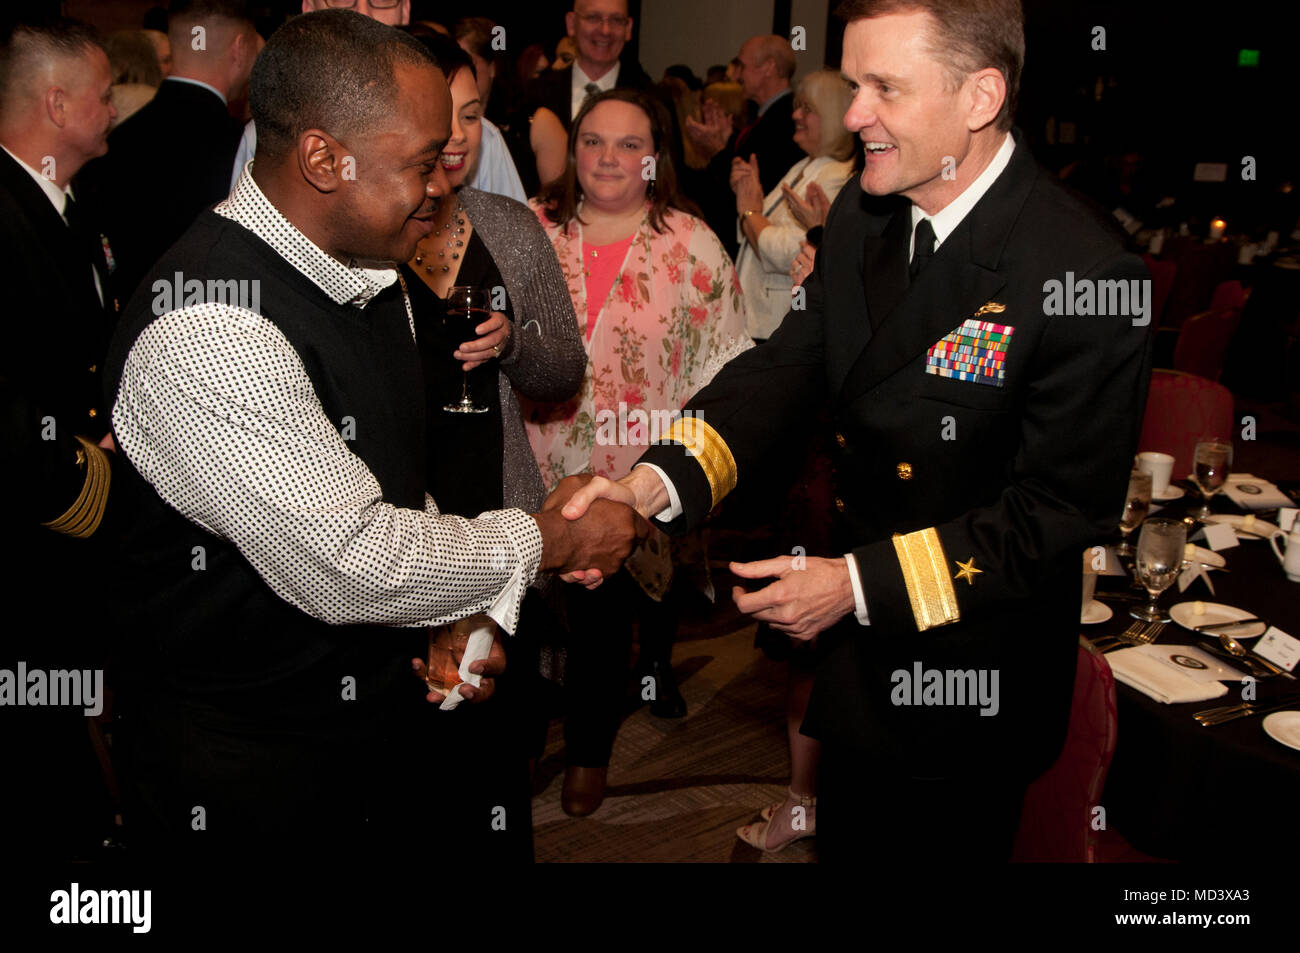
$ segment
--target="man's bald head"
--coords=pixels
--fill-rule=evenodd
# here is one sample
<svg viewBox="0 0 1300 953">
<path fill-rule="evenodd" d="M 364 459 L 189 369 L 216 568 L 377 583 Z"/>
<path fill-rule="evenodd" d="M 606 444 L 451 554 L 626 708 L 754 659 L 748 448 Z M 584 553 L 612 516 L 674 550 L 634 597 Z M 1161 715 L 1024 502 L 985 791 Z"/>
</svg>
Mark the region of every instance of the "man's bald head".
<svg viewBox="0 0 1300 953">
<path fill-rule="evenodd" d="M 737 78 L 742 84 L 747 97 L 761 103 L 787 88 L 796 69 L 796 58 L 788 40 L 778 35 L 764 35 L 751 38 L 744 43 L 737 58 L 741 65 L 740 74 Z"/>
</svg>

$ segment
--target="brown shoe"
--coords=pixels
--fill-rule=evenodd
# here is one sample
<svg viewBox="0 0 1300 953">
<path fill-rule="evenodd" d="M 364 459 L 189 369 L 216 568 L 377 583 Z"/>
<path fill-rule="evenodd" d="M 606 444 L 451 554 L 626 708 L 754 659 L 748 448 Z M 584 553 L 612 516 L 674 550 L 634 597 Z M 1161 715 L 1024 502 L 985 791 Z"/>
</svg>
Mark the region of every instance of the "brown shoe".
<svg viewBox="0 0 1300 953">
<path fill-rule="evenodd" d="M 562 807 L 565 813 L 572 817 L 583 817 L 591 814 L 599 808 L 604 799 L 607 768 L 603 767 L 598 768 L 570 766 L 566 768 L 562 797 Z"/>
</svg>

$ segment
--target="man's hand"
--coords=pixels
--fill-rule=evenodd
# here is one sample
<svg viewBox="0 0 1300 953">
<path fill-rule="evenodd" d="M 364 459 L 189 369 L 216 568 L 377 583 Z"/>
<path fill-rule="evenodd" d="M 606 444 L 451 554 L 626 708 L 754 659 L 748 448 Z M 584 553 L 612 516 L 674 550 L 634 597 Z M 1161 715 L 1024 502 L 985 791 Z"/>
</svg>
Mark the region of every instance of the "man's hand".
<svg viewBox="0 0 1300 953">
<path fill-rule="evenodd" d="M 492 312 L 489 318 L 475 328 L 475 332 L 481 336 L 475 340 L 462 343 L 452 356 L 463 362 L 462 371 L 469 372 L 506 352 L 506 344 L 511 334 L 510 320 L 501 312 Z"/>
<path fill-rule="evenodd" d="M 562 513 L 565 518 L 572 520 L 581 518 L 594 501 L 603 499 L 616 501 L 632 507 L 646 520 L 668 507 L 669 501 L 666 487 L 654 471 L 644 467 L 637 467 L 627 476 L 616 482 L 602 477 L 583 476 L 568 478 L 560 484 L 548 499 L 542 510 L 549 510 L 560 497 L 561 489 L 569 479 L 582 480 L 576 490 L 564 497 Z M 595 569 L 562 574 L 563 581 L 580 583 L 593 590 L 603 581 L 603 575 Z"/>
<path fill-rule="evenodd" d="M 733 587 L 732 595 L 738 609 L 788 635 L 808 641 L 856 609 L 846 560 L 811 557 L 797 557 L 801 568 L 794 568 L 796 557 L 784 556 L 750 563 L 730 563 L 730 571 L 745 579 L 777 577 L 777 581 L 751 594 L 739 587 Z"/>
<path fill-rule="evenodd" d="M 644 518 L 630 505 L 626 497 L 608 496 L 597 498 L 593 495 L 583 500 L 581 510 L 571 515 L 566 511 L 572 500 L 601 478 L 582 475 L 563 479 L 544 504 L 542 512 L 534 515 L 543 539 L 541 570 L 559 572 L 578 581 L 591 582 L 585 577 L 594 571 L 598 580 L 619 570 L 623 562 L 648 534 L 649 527 Z M 562 506 L 567 508 L 563 516 L 560 511 Z"/>
<path fill-rule="evenodd" d="M 495 677 L 505 671 L 506 658 L 499 630 L 494 635 L 492 646 L 487 658 L 470 663 L 469 671 L 482 676 L 480 687 L 476 688 L 467 682 L 460 682 L 461 697 L 471 703 L 487 701 L 495 692 Z M 426 685 L 431 666 L 436 667 L 435 657 L 440 655 L 445 659 L 447 654 L 434 650 L 445 650 L 450 653 L 450 664 L 454 669 L 458 669 L 468 642 L 467 633 L 460 632 L 455 626 L 440 627 L 430 641 L 430 662 L 419 658 L 412 658 L 412 670 Z M 446 696 L 430 688 L 425 701 L 440 705 Z M 447 673 L 435 673 L 435 678 L 445 683 Z"/>
</svg>

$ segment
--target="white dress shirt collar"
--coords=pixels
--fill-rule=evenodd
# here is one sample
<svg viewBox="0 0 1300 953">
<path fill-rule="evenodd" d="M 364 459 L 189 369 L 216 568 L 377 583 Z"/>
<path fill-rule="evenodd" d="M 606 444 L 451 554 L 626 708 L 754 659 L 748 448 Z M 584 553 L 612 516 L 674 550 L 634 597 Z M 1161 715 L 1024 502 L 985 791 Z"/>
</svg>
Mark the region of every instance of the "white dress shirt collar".
<svg viewBox="0 0 1300 953">
<path fill-rule="evenodd" d="M 227 97 L 214 87 L 207 83 L 193 78 L 173 75 L 166 78 L 163 82 L 182 82 L 201 87 L 211 92 L 219 98 L 224 105 L 228 105 Z"/>
<path fill-rule="evenodd" d="M 1001 146 L 989 164 L 966 189 L 940 211 L 929 217 L 935 234 L 935 251 L 939 247 L 976 205 L 1008 165 L 1015 149 L 1015 138 L 1008 132 Z M 912 240 L 913 244 L 917 224 L 928 216 L 917 206 L 913 205 L 911 210 L 912 220 Z"/>
<path fill-rule="evenodd" d="M 590 83 L 594 83 L 602 93 L 616 87 L 621 64 L 617 63 L 598 80 L 591 80 L 575 60 L 572 67 L 571 92 L 571 119 L 575 118 L 587 96 L 586 86 Z"/>
<path fill-rule="evenodd" d="M 284 217 L 260 190 L 250 173 L 254 163 L 250 160 L 228 198 L 214 207 L 214 212 L 240 224 L 264 241 L 291 265 L 314 283 L 337 304 L 350 303 L 361 308 L 398 279 L 396 267 L 368 268 L 353 263 L 345 265 L 319 247 Z"/>
<path fill-rule="evenodd" d="M 35 181 L 50 200 L 55 210 L 60 216 L 64 216 L 66 201 L 72 194 L 70 186 L 60 188 L 56 183 L 39 172 L 6 147 L 0 145 L 8 155 L 16 161 Z"/>
</svg>

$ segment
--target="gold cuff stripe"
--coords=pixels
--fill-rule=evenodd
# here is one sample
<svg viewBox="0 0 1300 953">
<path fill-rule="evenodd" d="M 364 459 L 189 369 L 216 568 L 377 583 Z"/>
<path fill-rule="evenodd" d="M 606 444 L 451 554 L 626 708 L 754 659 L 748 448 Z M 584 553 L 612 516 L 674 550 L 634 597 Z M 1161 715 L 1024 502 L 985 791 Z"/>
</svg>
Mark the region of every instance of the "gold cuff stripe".
<svg viewBox="0 0 1300 953">
<path fill-rule="evenodd" d="M 42 524 L 55 532 L 79 538 L 88 538 L 99 528 L 106 507 L 111 479 L 111 465 L 106 454 L 101 448 L 81 437 L 76 436 L 83 449 L 78 458 L 84 458 L 86 476 L 79 497 L 66 512 L 52 521 Z"/>
<path fill-rule="evenodd" d="M 900 565 L 918 630 L 921 631 L 960 620 L 960 613 L 951 579 L 948 574 L 946 557 L 937 530 L 932 527 L 904 535 L 894 534 L 893 542 Z"/>
<path fill-rule="evenodd" d="M 695 457 L 703 469 L 711 490 L 712 506 L 716 506 L 736 485 L 738 476 L 735 460 L 726 443 L 714 429 L 700 417 L 686 415 L 676 420 L 667 432 L 666 439 L 682 444 L 691 455 Z"/>
</svg>

